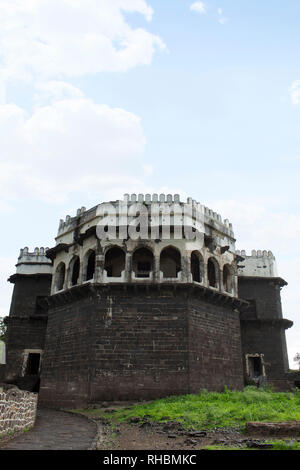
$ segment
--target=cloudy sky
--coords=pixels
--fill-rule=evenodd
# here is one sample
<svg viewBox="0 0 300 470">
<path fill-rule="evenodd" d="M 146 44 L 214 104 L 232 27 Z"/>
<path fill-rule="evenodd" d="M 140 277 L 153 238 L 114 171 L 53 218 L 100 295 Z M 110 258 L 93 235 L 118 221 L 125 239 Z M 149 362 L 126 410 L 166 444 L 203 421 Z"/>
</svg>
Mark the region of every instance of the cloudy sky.
<svg viewBox="0 0 300 470">
<path fill-rule="evenodd" d="M 208 0 L 204 2 L 187 0 L 18 0 L 0 0 L 0 215 L 2 220 L 0 263 L 0 316 L 6 316 L 9 310 L 11 287 L 5 280 L 13 273 L 20 247 L 53 246 L 59 220 L 82 206 L 90 207 L 106 199 L 118 199 L 125 193 L 169 192 L 193 197 L 218 212 L 233 223 L 238 249 L 271 249 L 277 258 L 279 273 L 290 284 L 282 290 L 284 316 L 294 321 L 294 327 L 287 332 L 290 366 L 294 368 L 293 357 L 300 348 L 300 291 L 298 285 L 300 274 L 300 223 L 299 200 L 300 136 L 300 3 L 293 0 Z"/>
</svg>

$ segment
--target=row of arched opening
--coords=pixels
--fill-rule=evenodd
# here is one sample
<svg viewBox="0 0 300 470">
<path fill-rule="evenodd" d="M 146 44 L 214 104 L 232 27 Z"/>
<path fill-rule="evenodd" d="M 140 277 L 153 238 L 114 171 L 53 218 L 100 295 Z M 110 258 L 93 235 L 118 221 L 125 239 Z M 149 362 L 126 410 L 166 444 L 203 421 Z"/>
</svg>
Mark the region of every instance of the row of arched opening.
<svg viewBox="0 0 300 470">
<path fill-rule="evenodd" d="M 209 259 L 205 268 L 203 257 L 197 250 L 191 253 L 191 268 L 192 280 L 202 284 L 207 277 L 207 282 L 210 287 L 219 288 L 220 284 L 220 271 L 218 263 L 213 257 Z M 159 270 L 163 279 L 178 279 L 180 273 L 182 269 L 182 263 L 180 251 L 173 247 L 167 247 L 161 251 L 159 262 Z M 132 258 L 132 265 L 131 270 L 135 279 L 151 279 L 154 271 L 154 256 L 151 250 L 145 247 L 141 247 L 134 251 Z M 125 272 L 126 253 L 119 247 L 112 247 L 106 252 L 105 257 L 104 270 L 107 278 L 122 278 Z M 95 251 L 90 250 L 86 256 L 83 263 L 82 282 L 93 280 L 95 272 L 96 262 Z M 79 282 L 80 272 L 80 259 L 76 255 L 70 262 L 68 270 L 68 287 L 76 286 Z M 66 275 L 66 268 L 65 263 L 61 262 L 56 269 L 55 278 L 55 292 L 59 291 L 63 289 L 65 285 Z M 222 278 L 223 287 L 225 291 L 230 293 L 232 290 L 232 271 L 230 265 L 225 265 L 223 269 Z"/>
</svg>

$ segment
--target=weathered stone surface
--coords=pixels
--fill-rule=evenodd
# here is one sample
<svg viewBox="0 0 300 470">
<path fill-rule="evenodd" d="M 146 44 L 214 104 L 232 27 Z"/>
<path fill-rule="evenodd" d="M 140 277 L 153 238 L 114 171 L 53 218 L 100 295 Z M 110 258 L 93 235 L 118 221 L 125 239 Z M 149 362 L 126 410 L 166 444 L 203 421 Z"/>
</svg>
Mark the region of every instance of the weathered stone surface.
<svg viewBox="0 0 300 470">
<path fill-rule="evenodd" d="M 17 432 L 33 426 L 35 422 L 38 396 L 37 394 L 19 390 L 17 387 L 4 384 L 0 385 L 0 435 L 4 435 L 10 432 Z"/>
<path fill-rule="evenodd" d="M 246 423 L 247 432 L 254 434 L 269 435 L 300 435 L 300 421 L 291 421 L 287 422 L 276 423 L 268 422 L 250 422 Z"/>
<path fill-rule="evenodd" d="M 199 297 L 197 289 L 188 295 L 185 287 L 174 291 L 172 286 L 161 285 L 160 290 L 154 288 L 124 291 L 120 285 L 107 293 L 100 287 L 95 289 L 95 293 L 69 303 L 58 305 L 49 309 L 47 333 L 41 382 L 40 401 L 44 406 L 77 407 L 85 406 L 89 403 L 111 400 L 151 399 L 176 394 L 183 394 L 199 391 L 203 388 L 222 391 L 225 385 L 235 389 L 243 389 L 243 379 L 239 317 L 231 306 L 215 305 Z"/>
</svg>

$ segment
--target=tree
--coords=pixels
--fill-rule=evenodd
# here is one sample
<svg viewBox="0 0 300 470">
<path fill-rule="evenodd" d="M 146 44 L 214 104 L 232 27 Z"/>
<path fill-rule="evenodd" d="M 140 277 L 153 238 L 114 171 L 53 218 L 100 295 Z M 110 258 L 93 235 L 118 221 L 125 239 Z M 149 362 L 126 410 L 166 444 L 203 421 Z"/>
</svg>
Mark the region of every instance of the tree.
<svg viewBox="0 0 300 470">
<path fill-rule="evenodd" d="M 5 336 L 7 328 L 3 317 L 0 317 L 0 340 L 4 341 L 5 340 Z"/>
<path fill-rule="evenodd" d="M 296 353 L 296 356 L 294 358 L 294 362 L 298 364 L 299 368 L 300 371 L 300 353 Z"/>
</svg>

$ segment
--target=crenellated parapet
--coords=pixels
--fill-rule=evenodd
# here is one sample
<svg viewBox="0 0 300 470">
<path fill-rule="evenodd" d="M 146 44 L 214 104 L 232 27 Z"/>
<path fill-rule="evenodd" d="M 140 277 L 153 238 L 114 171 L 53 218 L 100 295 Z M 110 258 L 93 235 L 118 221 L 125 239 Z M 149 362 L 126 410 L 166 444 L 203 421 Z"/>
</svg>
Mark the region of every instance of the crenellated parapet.
<svg viewBox="0 0 300 470">
<path fill-rule="evenodd" d="M 135 204 L 143 204 L 149 210 L 151 205 L 158 204 L 162 208 L 169 206 L 167 209 L 176 212 L 180 211 L 184 214 L 184 207 L 188 205 L 193 219 L 200 217 L 207 226 L 220 232 L 233 239 L 234 235 L 232 225 L 227 219 L 223 220 L 220 214 L 215 212 L 199 202 L 190 197 L 187 198 L 186 202 L 181 201 L 179 194 L 171 195 L 173 194 L 125 194 L 123 200 L 111 201 L 99 205 L 87 211 L 85 206 L 77 210 L 76 216 L 67 215 L 65 219 L 60 220 L 58 232 L 58 238 L 73 230 L 77 227 L 87 223 L 93 220 L 95 224 L 101 217 L 96 218 L 99 213 L 99 207 L 104 204 L 112 206 L 117 216 L 119 215 L 119 210 L 120 204 L 125 205 L 129 208 Z"/>
<path fill-rule="evenodd" d="M 238 269 L 238 276 L 261 277 L 278 277 L 276 261 L 275 257 L 271 251 L 263 250 L 252 250 L 251 255 L 247 255 L 246 250 L 236 250 L 237 255 L 243 258 L 243 260 L 239 262 Z"/>
<path fill-rule="evenodd" d="M 60 222 L 58 234 L 56 238 L 56 246 L 46 253 L 53 262 L 52 294 L 89 282 L 106 284 L 119 283 L 141 283 L 145 282 L 157 284 L 167 283 L 178 284 L 189 282 L 194 282 L 233 297 L 237 297 L 237 274 L 234 235 L 231 224 L 227 219 L 223 220 L 221 215 L 190 197 L 182 201 L 179 194 L 125 194 L 122 200 L 104 202 L 88 210 L 84 207 L 78 209 L 74 217 L 68 216 Z"/>
<path fill-rule="evenodd" d="M 50 259 L 46 257 L 46 253 L 49 248 L 40 247 L 35 248 L 33 252 L 30 252 L 28 247 L 24 247 L 26 248 L 21 249 L 16 266 L 17 267 L 16 274 L 32 275 L 35 274 L 52 274 L 52 263 Z"/>
</svg>

